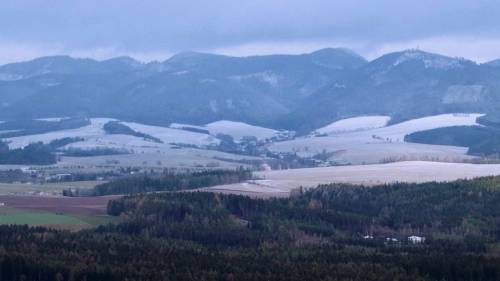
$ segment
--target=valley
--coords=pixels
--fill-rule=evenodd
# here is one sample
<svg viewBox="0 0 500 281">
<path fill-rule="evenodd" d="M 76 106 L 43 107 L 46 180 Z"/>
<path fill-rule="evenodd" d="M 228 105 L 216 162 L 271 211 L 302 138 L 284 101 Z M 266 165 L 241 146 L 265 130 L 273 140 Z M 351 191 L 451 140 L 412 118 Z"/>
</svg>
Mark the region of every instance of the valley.
<svg viewBox="0 0 500 281">
<path fill-rule="evenodd" d="M 490 80 L 474 78 L 477 71 L 497 74 L 497 67 L 413 50 L 389 54 L 369 62 L 346 49 L 324 49 L 309 54 L 239 58 L 199 53 L 183 53 L 161 63 L 140 64 L 124 59 L 104 61 L 83 61 L 67 57 L 50 57 L 0 67 L 0 100 L 3 109 L 0 114 L 0 203 L 4 204 L 1 217 L 6 224 L 15 221 L 72 230 L 90 227 L 113 220 L 106 215 L 107 203 L 126 194 L 115 191 L 113 197 L 96 196 L 95 187 L 125 179 L 161 177 L 165 175 L 226 171 L 252 171 L 255 178 L 222 184 L 195 187 L 195 191 L 249 196 L 255 198 L 288 198 L 298 192 L 326 184 L 352 184 L 370 186 L 398 183 L 448 182 L 461 179 L 500 175 L 499 153 L 500 139 L 496 140 L 497 126 L 494 112 L 482 102 L 486 99 L 496 104 L 489 94 L 499 86 Z M 469 85 L 459 85 L 455 75 L 473 74 Z M 417 87 L 412 78 L 402 75 L 410 70 L 420 74 Z M 90 74 L 96 81 L 74 82 Z M 466 139 L 459 133 L 465 129 L 472 137 Z M 477 140 L 485 137 L 490 141 L 478 144 Z"/>
<path fill-rule="evenodd" d="M 500 281 L 500 5 L 494 1 L 333 1 L 329 0 L 243 1 L 104 1 L 94 0 L 54 1 L 34 0 L 1 2 L 0 19 L 0 281 L 458 281 Z"/>
</svg>

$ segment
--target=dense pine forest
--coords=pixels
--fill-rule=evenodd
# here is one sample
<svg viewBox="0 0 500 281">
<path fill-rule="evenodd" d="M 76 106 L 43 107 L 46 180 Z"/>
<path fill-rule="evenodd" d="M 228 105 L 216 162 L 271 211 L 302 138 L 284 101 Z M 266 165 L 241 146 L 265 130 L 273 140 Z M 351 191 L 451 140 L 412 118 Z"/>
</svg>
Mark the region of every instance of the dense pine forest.
<svg viewBox="0 0 500 281">
<path fill-rule="evenodd" d="M 397 184 L 369 187 L 338 184 L 324 185 L 308 191 L 298 190 L 290 198 L 272 199 L 252 199 L 248 197 L 200 192 L 174 192 L 131 195 L 109 203 L 108 214 L 121 217 L 121 222 L 79 232 L 70 232 L 22 226 L 0 226 L 0 280 L 500 280 L 500 177 L 488 177 L 474 180 L 465 180 L 447 183 Z M 425 237 L 425 241 L 415 244 L 407 239 L 411 236 Z"/>
<path fill-rule="evenodd" d="M 247 170 L 216 170 L 212 171 L 208 170 L 207 171 L 184 173 L 176 173 L 168 172 L 157 175 L 146 175 L 142 174 L 133 176 L 120 178 L 97 186 L 92 190 L 89 195 L 98 196 L 120 194 L 134 194 L 152 192 L 186 190 L 219 185 L 236 183 L 252 179 L 252 173 Z"/>
<path fill-rule="evenodd" d="M 56 163 L 57 159 L 52 147 L 50 145 L 46 145 L 42 143 L 36 143 L 30 144 L 23 148 L 13 149 L 9 149 L 8 145 L 0 140 L 0 164 L 24 164 L 47 165 Z"/>
</svg>

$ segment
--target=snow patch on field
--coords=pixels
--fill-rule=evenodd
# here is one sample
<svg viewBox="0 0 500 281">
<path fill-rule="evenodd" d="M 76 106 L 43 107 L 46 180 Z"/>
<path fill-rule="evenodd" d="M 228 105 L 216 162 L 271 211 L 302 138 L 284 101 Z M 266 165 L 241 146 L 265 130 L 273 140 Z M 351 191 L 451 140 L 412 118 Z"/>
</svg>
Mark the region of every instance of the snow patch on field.
<svg viewBox="0 0 500 281">
<path fill-rule="evenodd" d="M 262 179 L 238 184 L 217 186 L 205 189 L 216 192 L 223 191 L 230 193 L 261 193 L 262 195 L 269 194 L 269 196 L 281 195 L 285 192 L 289 192 L 297 188 L 302 187 L 306 188 L 315 187 L 320 184 L 340 183 L 361 184 L 370 186 L 389 183 L 402 182 L 410 182 L 419 183 L 433 181 L 441 182 L 452 181 L 460 179 L 469 179 L 477 177 L 500 175 L 500 164 L 494 164 L 489 165 L 481 164 L 447 163 L 415 161 L 384 164 L 351 166 L 342 166 L 314 168 L 279 170 L 262 172 L 257 172 L 256 176 Z"/>
<path fill-rule="evenodd" d="M 414 119 L 372 131 L 373 134 L 393 141 L 402 142 L 405 136 L 412 133 L 445 127 L 460 126 L 468 126 L 481 125 L 477 123 L 477 119 L 485 114 L 471 113 L 473 114 L 457 113 L 455 114 L 444 114 Z"/>
<path fill-rule="evenodd" d="M 115 119 L 105 118 L 92 118 L 90 121 L 91 124 L 80 128 L 64 130 L 57 131 L 40 134 L 22 136 L 10 138 L 5 139 L 11 149 L 21 148 L 26 146 L 32 143 L 41 142 L 47 144 L 54 140 L 59 139 L 70 137 L 72 138 L 79 137 L 86 139 L 92 137 L 105 135 L 103 128 L 104 124 L 110 121 L 116 121 Z"/>
<path fill-rule="evenodd" d="M 229 121 L 225 120 L 221 120 L 205 125 L 205 128 L 209 130 L 212 135 L 222 134 L 231 135 L 236 142 L 240 141 L 244 137 L 249 136 L 253 136 L 260 140 L 269 139 L 278 135 L 280 133 L 277 131 L 272 129 L 256 126 L 255 126 L 240 122 Z"/>
<path fill-rule="evenodd" d="M 257 140 L 263 140 L 270 139 L 274 137 L 280 136 L 283 132 L 267 128 L 256 126 L 241 122 L 237 122 L 225 120 L 222 120 L 207 124 L 203 126 L 199 126 L 187 124 L 176 123 L 172 123 L 169 127 L 173 129 L 194 129 L 198 130 L 207 131 L 214 137 L 218 134 L 223 134 L 232 136 L 235 142 L 240 142 L 243 137 L 253 136 L 257 138 Z"/>
<path fill-rule="evenodd" d="M 202 126 L 199 126 L 187 124 L 177 123 L 171 123 L 169 127 L 173 129 L 182 129 L 189 128 L 201 130 L 206 130 L 208 129 Z"/>
<path fill-rule="evenodd" d="M 69 117 L 55 117 L 51 118 L 41 118 L 33 119 L 38 121 L 53 122 L 58 122 L 69 119 Z"/>
<path fill-rule="evenodd" d="M 315 131 L 321 134 L 334 134 L 350 132 L 358 131 L 362 131 L 376 128 L 385 127 L 391 118 L 392 117 L 386 116 L 363 116 L 359 117 L 356 117 L 345 119 L 340 120 L 332 123 Z"/>
<path fill-rule="evenodd" d="M 78 149 L 89 150 L 99 148 L 105 148 L 120 149 L 134 151 L 139 148 L 154 147 L 155 143 L 143 139 L 128 135 L 113 134 L 111 135 L 104 135 L 92 136 L 88 137 L 83 141 L 72 143 L 67 145 L 62 148 L 67 149 Z"/>
<path fill-rule="evenodd" d="M 116 119 L 104 118 L 92 118 L 89 125 L 80 128 L 74 129 L 56 131 L 40 134 L 16 137 L 5 139 L 11 149 L 20 148 L 27 146 L 31 143 L 40 142 L 47 144 L 54 140 L 70 137 L 72 138 L 79 137 L 84 139 L 84 141 L 71 144 L 65 148 L 98 148 L 105 147 L 131 149 L 136 147 L 153 146 L 151 142 L 134 136 L 124 135 L 106 134 L 102 127 L 107 123 L 111 121 L 117 121 Z M 129 122 L 121 122 L 135 131 L 147 134 L 160 139 L 166 144 L 175 143 L 179 143 L 200 146 L 206 146 L 219 143 L 219 140 L 212 136 L 205 134 L 170 128 L 157 126 L 152 126 Z"/>
<path fill-rule="evenodd" d="M 484 114 L 469 114 L 459 113 L 455 114 L 444 114 L 415 119 L 385 127 L 363 130 L 359 130 L 359 124 L 364 124 L 355 118 L 338 121 L 338 124 L 352 124 L 354 129 L 350 131 L 348 126 L 337 126 L 345 131 L 323 137 L 303 137 L 288 141 L 274 143 L 269 146 L 270 151 L 285 153 L 295 153 L 303 157 L 311 157 L 324 151 L 332 154 L 329 160 L 339 164 L 356 164 L 377 163 L 408 160 L 458 161 L 469 160 L 473 157 L 466 155 L 468 148 L 460 147 L 408 143 L 403 140 L 405 136 L 415 132 L 450 126 L 468 126 L 479 125 L 476 120 Z"/>
<path fill-rule="evenodd" d="M 133 130 L 139 132 L 150 135 L 159 139 L 165 143 L 180 143 L 193 145 L 200 146 L 206 146 L 218 144 L 219 140 L 212 136 L 205 134 L 170 128 L 165 127 L 145 125 L 137 123 L 123 122 L 123 124 L 129 127 Z"/>
</svg>

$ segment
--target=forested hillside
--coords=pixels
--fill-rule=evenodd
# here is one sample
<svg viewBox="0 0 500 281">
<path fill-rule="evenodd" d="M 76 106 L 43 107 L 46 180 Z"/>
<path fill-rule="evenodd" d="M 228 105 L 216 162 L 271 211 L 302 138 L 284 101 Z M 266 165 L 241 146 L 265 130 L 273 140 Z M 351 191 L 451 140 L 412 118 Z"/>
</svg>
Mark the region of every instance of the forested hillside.
<svg viewBox="0 0 500 281">
<path fill-rule="evenodd" d="M 263 200 L 240 196 L 198 192 L 166 193 L 136 195 L 109 202 L 108 213 L 123 218 L 121 223 L 76 233 L 18 226 L 0 226 L 0 280 L 270 280 L 500 280 L 500 261 L 498 257 L 500 241 L 499 221 L 500 177 L 489 177 L 480 179 L 447 183 L 401 184 L 367 187 L 334 184 L 322 186 L 307 192 L 299 190 L 290 198 Z M 407 239 L 411 234 L 426 238 L 422 243 L 413 243 Z"/>
<path fill-rule="evenodd" d="M 367 115 L 388 115 L 393 123 L 418 117 L 454 112 L 485 113 L 484 121 L 496 123 L 500 120 L 497 110 L 500 104 L 500 68 L 492 64 L 479 64 L 470 60 L 445 56 L 417 50 L 408 50 L 386 54 L 370 62 L 349 50 L 340 48 L 331 48 L 300 55 L 278 55 L 237 57 L 191 52 L 178 54 L 163 62 L 141 63 L 129 58 L 119 58 L 102 61 L 64 57 L 48 57 L 0 66 L 0 120 L 69 116 L 74 117 L 108 117 L 148 124 L 167 125 L 174 122 L 201 125 L 220 120 L 238 121 L 278 129 L 287 129 L 306 133 L 344 118 Z"/>
</svg>

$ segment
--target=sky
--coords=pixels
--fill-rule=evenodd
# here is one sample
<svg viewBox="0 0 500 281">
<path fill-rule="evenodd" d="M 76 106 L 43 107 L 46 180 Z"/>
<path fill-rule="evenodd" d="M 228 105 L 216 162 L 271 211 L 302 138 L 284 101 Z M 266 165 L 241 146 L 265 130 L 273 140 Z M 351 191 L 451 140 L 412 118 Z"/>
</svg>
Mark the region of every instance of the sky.
<svg viewBox="0 0 500 281">
<path fill-rule="evenodd" d="M 198 51 L 240 56 L 282 53 L 292 54 L 305 53 L 327 47 L 342 47 L 349 48 L 367 58 L 372 59 L 389 52 L 415 48 L 456 57 L 463 57 L 482 62 L 500 58 L 500 1 L 480 0 L 420 0 L 416 1 L 398 0 L 301 0 L 174 0 L 2 0 L 0 7 L 0 64 L 31 59 L 37 57 L 51 55 L 67 55 L 100 59 L 126 55 L 142 61 L 164 60 L 176 53 L 187 51 Z"/>
</svg>

